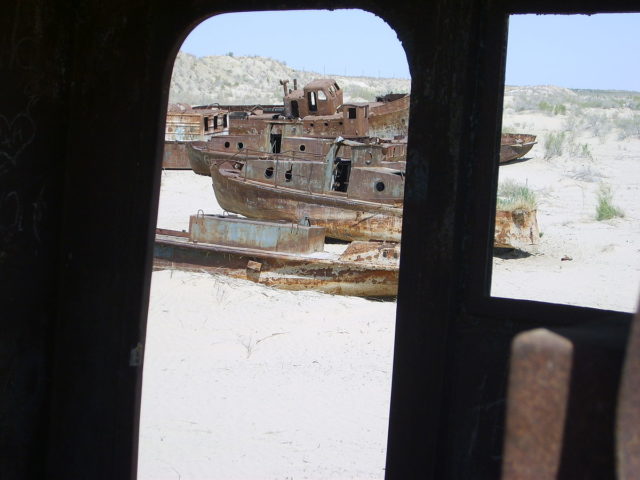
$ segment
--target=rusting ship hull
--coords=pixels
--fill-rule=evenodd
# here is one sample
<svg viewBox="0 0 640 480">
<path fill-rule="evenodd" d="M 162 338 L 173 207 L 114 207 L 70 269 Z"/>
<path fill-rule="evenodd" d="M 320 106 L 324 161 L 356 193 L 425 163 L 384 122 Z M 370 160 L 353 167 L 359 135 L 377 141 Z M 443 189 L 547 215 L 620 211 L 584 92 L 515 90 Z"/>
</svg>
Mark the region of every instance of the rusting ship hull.
<svg viewBox="0 0 640 480">
<path fill-rule="evenodd" d="M 273 187 L 243 179 L 233 174 L 229 175 L 225 169 L 214 165 L 211 169 L 213 187 L 218 203 L 224 210 L 260 220 L 284 220 L 296 223 L 305 222 L 325 228 L 327 237 L 351 241 L 357 240 L 364 241 L 373 240 L 395 242 L 399 242 L 401 237 L 402 217 L 402 208 L 370 202 L 353 200 L 343 196 L 309 193 L 284 187 Z"/>
<path fill-rule="evenodd" d="M 499 162 L 504 163 L 520 158 L 527 154 L 537 142 L 535 141 L 536 137 L 535 135 L 525 134 L 502 134 L 501 139 L 500 157 Z"/>
<path fill-rule="evenodd" d="M 400 242 L 402 222 L 401 191 L 395 204 L 360 200 L 356 200 L 338 192 L 322 193 L 315 191 L 307 191 L 286 187 L 286 182 L 275 185 L 247 179 L 243 169 L 237 170 L 233 161 L 212 165 L 211 172 L 213 188 L 218 203 L 224 210 L 256 219 L 271 220 L 284 220 L 296 223 L 305 223 L 324 227 L 328 237 L 350 241 L 357 240 L 373 240 L 395 242 Z M 539 243 L 539 237 L 535 211 L 517 213 L 498 210 L 496 218 L 495 245 L 499 247 L 522 248 Z M 189 150 L 190 156 L 202 156 L 204 151 L 193 148 Z"/>
<path fill-rule="evenodd" d="M 187 150 L 187 142 L 181 141 L 165 141 L 164 147 L 162 168 L 171 170 L 175 169 L 179 170 L 190 169 L 197 173 L 204 174 L 196 171 L 191 163 Z M 197 145 L 205 145 L 207 142 L 188 142 Z M 208 169 L 205 175 L 209 175 Z"/>
<path fill-rule="evenodd" d="M 190 166 L 194 173 L 205 176 L 211 176 L 211 166 L 225 160 L 222 157 L 229 155 L 223 152 L 211 152 L 211 154 L 195 155 L 188 152 L 188 161 Z"/>
<path fill-rule="evenodd" d="M 179 163 L 182 165 L 187 165 L 197 174 L 205 176 L 211 176 L 210 168 L 214 164 L 219 164 L 224 161 L 233 160 L 234 157 L 243 158 L 250 156 L 268 155 L 268 152 L 256 152 L 252 155 L 249 155 L 245 152 L 235 152 L 223 151 L 207 148 L 207 144 L 202 142 L 194 142 L 192 146 L 201 147 L 207 152 L 201 155 L 188 155 L 184 143 L 177 145 L 169 145 L 170 142 L 165 142 L 165 160 L 164 164 L 166 168 L 173 168 L 169 165 Z M 537 136 L 526 134 L 503 134 L 501 138 L 501 145 L 499 163 L 505 163 L 520 158 L 527 154 L 537 142 L 535 140 Z M 171 160 L 174 156 L 177 160 Z M 175 168 L 184 168 L 176 166 Z"/>
<path fill-rule="evenodd" d="M 221 274 L 287 290 L 313 290 L 330 294 L 369 297 L 393 297 L 397 296 L 398 276 L 398 268 L 397 261 L 386 265 L 340 259 L 329 259 L 316 256 L 264 251 L 256 249 L 190 242 L 187 233 L 168 230 L 157 230 L 154 248 L 154 269 L 176 268 L 181 270 L 202 271 Z M 368 245 L 368 251 L 378 249 L 397 257 L 399 253 L 397 246 L 377 245 Z"/>
</svg>

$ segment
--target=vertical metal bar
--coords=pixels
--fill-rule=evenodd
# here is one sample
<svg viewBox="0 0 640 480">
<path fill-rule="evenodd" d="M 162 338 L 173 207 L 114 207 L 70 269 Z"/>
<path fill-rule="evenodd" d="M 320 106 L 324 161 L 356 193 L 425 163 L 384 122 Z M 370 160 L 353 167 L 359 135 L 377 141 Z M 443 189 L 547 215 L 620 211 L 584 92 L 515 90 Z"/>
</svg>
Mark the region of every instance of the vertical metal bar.
<svg viewBox="0 0 640 480">
<path fill-rule="evenodd" d="M 274 187 L 275 188 L 277 188 L 278 170 L 279 162 L 279 158 L 280 157 L 276 156 L 275 170 Z"/>
</svg>

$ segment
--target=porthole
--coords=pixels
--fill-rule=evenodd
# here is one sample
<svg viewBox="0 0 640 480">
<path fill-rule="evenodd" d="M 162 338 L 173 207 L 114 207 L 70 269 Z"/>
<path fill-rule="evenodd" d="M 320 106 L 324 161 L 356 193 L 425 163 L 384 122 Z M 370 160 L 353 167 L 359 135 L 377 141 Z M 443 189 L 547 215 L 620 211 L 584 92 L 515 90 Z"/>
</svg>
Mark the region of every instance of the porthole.
<svg viewBox="0 0 640 480">
<path fill-rule="evenodd" d="M 285 180 L 286 182 L 290 182 L 292 178 L 292 166 L 290 169 L 285 172 Z"/>
<path fill-rule="evenodd" d="M 301 151 L 305 151 L 306 150 L 306 146 L 303 144 L 299 146 L 299 150 Z"/>
<path fill-rule="evenodd" d="M 377 181 L 375 185 L 375 189 L 379 192 L 381 192 L 385 190 L 385 186 L 384 182 L 380 181 Z"/>
<path fill-rule="evenodd" d="M 327 127 L 329 126 L 329 123 L 328 122 L 324 122 L 324 126 Z"/>
<path fill-rule="evenodd" d="M 227 148 L 231 147 L 230 146 L 230 141 L 229 143 L 228 141 L 224 143 L 224 147 Z"/>
<path fill-rule="evenodd" d="M 240 150 L 244 148 L 244 146 L 243 142 L 238 142 L 237 146 L 239 150 Z"/>
<path fill-rule="evenodd" d="M 264 176 L 265 174 L 265 178 L 269 179 L 272 178 L 274 170 L 274 168 L 272 167 L 268 167 L 265 171 Z"/>
<path fill-rule="evenodd" d="M 314 128 L 312 127 L 314 127 L 314 123 L 310 123 L 310 127 Z"/>
</svg>

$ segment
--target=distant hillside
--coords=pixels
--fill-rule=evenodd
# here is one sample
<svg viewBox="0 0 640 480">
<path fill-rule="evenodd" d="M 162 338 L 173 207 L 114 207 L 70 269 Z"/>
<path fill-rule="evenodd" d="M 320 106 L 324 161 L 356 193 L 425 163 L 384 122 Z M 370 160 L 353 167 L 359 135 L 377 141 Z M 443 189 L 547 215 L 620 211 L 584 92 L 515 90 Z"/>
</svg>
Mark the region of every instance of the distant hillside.
<svg viewBox="0 0 640 480">
<path fill-rule="evenodd" d="M 282 102 L 283 90 L 279 80 L 290 80 L 289 89 L 293 84 L 293 79 L 297 79 L 299 88 L 313 79 L 327 77 L 334 78 L 344 91 L 345 101 L 373 101 L 377 95 L 392 93 L 408 93 L 410 89 L 410 79 L 389 79 L 369 77 L 349 77 L 296 70 L 279 61 L 269 58 L 254 56 L 250 57 L 220 56 L 197 57 L 180 51 L 175 61 L 171 83 L 169 102 L 174 103 L 203 104 L 217 103 L 226 104 L 274 104 Z"/>
<path fill-rule="evenodd" d="M 599 109 L 626 108 L 633 110 L 640 110 L 640 92 L 629 91 L 573 89 L 549 85 L 545 86 L 505 86 L 504 101 L 505 111 L 512 110 L 516 112 L 528 110 L 555 111 L 561 114 L 567 110 L 586 109 L 592 108 Z"/>
</svg>

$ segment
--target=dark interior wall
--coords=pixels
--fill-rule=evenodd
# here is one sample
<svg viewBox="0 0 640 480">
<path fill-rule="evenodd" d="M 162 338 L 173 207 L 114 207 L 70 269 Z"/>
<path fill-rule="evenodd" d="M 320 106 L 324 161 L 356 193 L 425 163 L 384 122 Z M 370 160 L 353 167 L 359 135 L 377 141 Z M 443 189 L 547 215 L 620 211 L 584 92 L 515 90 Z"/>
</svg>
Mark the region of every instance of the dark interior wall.
<svg viewBox="0 0 640 480">
<path fill-rule="evenodd" d="M 3 2 L 0 17 L 0 353 L 0 478 L 27 478 L 40 475 L 43 471 L 51 373 L 51 336 L 56 317 L 58 261 L 58 240 L 60 232 L 61 200 L 68 130 L 70 52 L 72 43 L 71 21 L 64 13 L 65 1 L 54 7 L 45 1 Z"/>
<path fill-rule="evenodd" d="M 74 1 L 16 0 L 7 3 L 0 18 L 0 317 L 0 478 L 127 479 L 136 468 L 137 422 L 152 243 L 158 195 L 163 126 L 172 61 L 185 34 L 204 17 L 222 10 L 360 7 L 381 15 L 395 28 L 406 50 L 412 74 L 412 108 L 387 474 L 388 478 L 497 478 L 499 473 L 508 349 L 513 334 L 529 326 L 573 324 L 604 316 L 601 312 L 546 306 L 528 302 L 486 300 L 491 219 L 502 88 L 506 8 L 489 0 L 380 1 L 197 1 L 176 2 L 144 0 Z M 521 9 L 597 10 L 599 0 L 586 2 L 510 3 Z M 607 3 L 607 9 L 629 9 L 632 2 Z"/>
<path fill-rule="evenodd" d="M 172 60 L 185 34 L 203 18 L 226 8 L 223 2 L 112 1 L 47 1 L 28 0 L 3 3 L 0 25 L 0 277 L 2 289 L 0 352 L 0 472 L 1 478 L 127 478 L 135 469 L 141 359 L 149 284 L 150 246 L 157 208 L 162 132 Z M 251 1 L 225 5 L 227 10 L 259 10 L 265 4 Z M 328 7 L 328 3 L 308 2 L 307 7 Z M 294 7 L 283 2 L 274 8 Z"/>
</svg>

